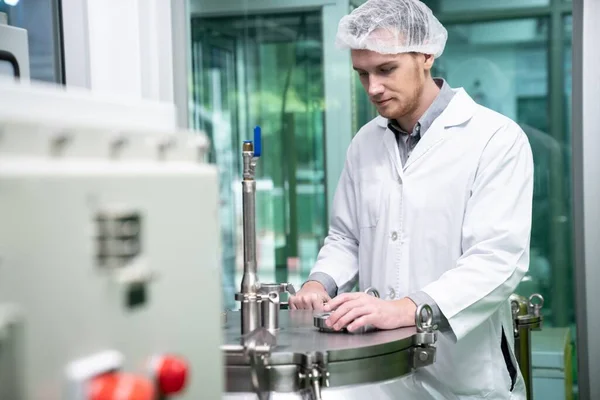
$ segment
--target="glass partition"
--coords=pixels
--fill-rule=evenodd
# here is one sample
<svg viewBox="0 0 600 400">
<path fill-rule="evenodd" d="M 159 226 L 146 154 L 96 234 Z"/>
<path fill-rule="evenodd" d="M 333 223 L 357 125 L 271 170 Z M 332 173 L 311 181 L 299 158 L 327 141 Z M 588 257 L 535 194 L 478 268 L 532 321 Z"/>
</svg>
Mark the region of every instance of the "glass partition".
<svg viewBox="0 0 600 400">
<path fill-rule="evenodd" d="M 534 158 L 535 176 L 531 246 L 531 257 L 529 271 L 517 289 L 518 293 L 527 296 L 533 293 L 541 293 L 545 300 L 543 309 L 544 328 L 540 334 L 533 334 L 533 347 L 557 355 L 564 350 L 565 370 L 564 392 L 567 399 L 572 395 L 570 376 L 576 381 L 574 278 L 571 237 L 572 221 L 570 114 L 570 16 L 564 19 L 565 54 L 564 71 L 550 71 L 551 47 L 549 40 L 551 34 L 549 17 L 541 17 L 462 24 L 446 24 L 449 36 L 448 43 L 444 53 L 434 66 L 434 74 L 446 78 L 451 86 L 464 88 L 479 103 L 503 114 L 518 122 L 529 138 Z M 565 81 L 563 109 L 565 124 L 559 127 L 552 126 L 551 103 L 550 98 L 552 77 L 560 73 L 559 81 Z M 546 398 L 551 382 L 535 377 L 542 366 L 534 358 L 534 396 Z M 565 338 L 569 341 L 562 350 L 556 337 Z M 562 87 L 557 95 L 563 95 Z M 549 348 L 551 341 L 557 342 Z"/>
<path fill-rule="evenodd" d="M 263 133 L 263 155 L 257 166 L 257 258 L 261 282 L 290 282 L 298 286 L 304 281 L 313 265 L 327 230 L 324 155 L 324 101 L 322 32 L 320 11 L 298 13 L 224 17 L 192 18 L 192 52 L 193 66 L 191 119 L 193 127 L 205 131 L 212 141 L 211 161 L 217 164 L 220 170 L 224 281 L 225 285 L 224 301 L 227 307 L 235 308 L 234 293 L 239 287 L 243 268 L 241 182 L 241 148 L 243 140 L 251 139 L 254 125 L 260 125 Z"/>
</svg>

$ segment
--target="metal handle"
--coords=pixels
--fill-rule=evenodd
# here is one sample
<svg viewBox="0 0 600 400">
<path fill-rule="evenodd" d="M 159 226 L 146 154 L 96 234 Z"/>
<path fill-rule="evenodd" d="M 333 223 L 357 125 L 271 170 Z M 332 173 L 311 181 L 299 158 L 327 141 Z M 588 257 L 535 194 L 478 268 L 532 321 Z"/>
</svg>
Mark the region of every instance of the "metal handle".
<svg viewBox="0 0 600 400">
<path fill-rule="evenodd" d="M 542 295 L 535 293 L 536 294 L 532 294 L 529 298 L 528 304 L 530 312 L 531 313 L 535 316 L 538 317 L 540 316 L 540 311 L 543 306 L 544 302 L 544 299 Z M 538 302 L 534 302 L 537 298 Z"/>
<path fill-rule="evenodd" d="M 416 327 L 418 332 L 428 332 L 432 330 L 433 326 L 433 311 L 431 307 L 427 304 L 422 304 L 417 307 L 416 314 Z M 425 320 L 423 320 L 423 311 L 427 312 L 426 313 Z"/>
<path fill-rule="evenodd" d="M 281 291 L 289 293 L 291 295 L 295 295 L 296 293 L 296 291 L 294 287 L 291 283 L 282 283 L 281 286 Z"/>
<path fill-rule="evenodd" d="M 262 152 L 262 139 L 261 130 L 260 126 L 256 126 L 254 129 L 254 157 L 260 157 Z"/>
</svg>

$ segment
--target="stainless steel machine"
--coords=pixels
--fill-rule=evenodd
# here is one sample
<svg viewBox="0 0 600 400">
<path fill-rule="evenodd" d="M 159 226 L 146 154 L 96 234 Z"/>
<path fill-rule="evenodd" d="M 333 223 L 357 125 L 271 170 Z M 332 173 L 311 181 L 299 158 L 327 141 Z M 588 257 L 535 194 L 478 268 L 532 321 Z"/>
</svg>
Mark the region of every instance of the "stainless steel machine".
<svg viewBox="0 0 600 400">
<path fill-rule="evenodd" d="M 364 389 L 373 384 L 384 387 L 387 382 L 402 379 L 418 369 L 434 363 L 437 334 L 431 322 L 432 311 L 429 306 L 420 307 L 415 315 L 416 327 L 385 331 L 365 329 L 358 333 L 332 332 L 324 328 L 323 323 L 326 315 L 300 310 L 289 310 L 282 304 L 280 295 L 285 292 L 295 294 L 294 288 L 288 283 L 262 283 L 258 281 L 255 242 L 255 192 L 254 169 L 262 151 L 261 132 L 258 126 L 254 133 L 254 140 L 244 142 L 242 152 L 243 161 L 244 271 L 240 291 L 235 298 L 241 303 L 240 312 L 229 312 L 224 316 L 225 330 L 225 344 L 221 347 L 225 357 L 226 398 L 269 399 L 273 398 L 340 399 L 364 398 Z M 378 295 L 377 290 L 368 290 L 373 295 Z"/>
<path fill-rule="evenodd" d="M 175 109 L 170 105 L 93 96 L 85 91 L 15 83 L 13 78 L 0 81 L 0 258 L 0 400 L 90 400 L 221 399 L 223 380 L 221 345 L 220 279 L 217 169 L 203 161 L 208 144 L 204 135 L 176 130 Z"/>
<path fill-rule="evenodd" d="M 543 306 L 544 300 L 540 294 L 535 293 L 528 298 L 520 295 L 514 294 L 510 297 L 513 320 L 515 353 L 519 367 L 523 375 L 527 391 L 527 396 L 528 400 L 533 399 L 532 368 L 531 357 L 532 359 L 531 330 L 540 330 L 542 327 L 543 318 L 541 314 L 541 310 Z"/>
</svg>

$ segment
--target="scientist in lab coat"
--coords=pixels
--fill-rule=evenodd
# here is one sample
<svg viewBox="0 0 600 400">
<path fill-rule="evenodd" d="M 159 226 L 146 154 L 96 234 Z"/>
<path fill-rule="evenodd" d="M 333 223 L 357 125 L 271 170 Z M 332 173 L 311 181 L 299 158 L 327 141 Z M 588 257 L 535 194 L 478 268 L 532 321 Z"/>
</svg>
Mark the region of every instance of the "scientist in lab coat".
<svg viewBox="0 0 600 400">
<path fill-rule="evenodd" d="M 392 329 L 414 325 L 417 306 L 424 303 L 433 306 L 435 321 L 440 330 L 435 363 L 402 380 L 397 387 L 386 386 L 387 394 L 369 392 L 370 398 L 433 399 L 525 399 L 525 388 L 513 350 L 511 310 L 508 299 L 528 269 L 532 212 L 533 168 L 532 152 L 526 135 L 514 121 L 478 104 L 462 89 L 453 89 L 442 79 L 433 79 L 430 73 L 434 61 L 442 54 L 447 38 L 447 31 L 424 4 L 416 0 L 370 0 L 339 21 L 337 44 L 350 49 L 352 64 L 379 115 L 360 129 L 350 144 L 331 212 L 329 233 L 308 279 L 296 296 L 290 298 L 290 308 L 334 311 L 326 323 L 336 329 L 346 327 L 351 331 L 367 324 L 383 329 Z M 379 290 L 381 299 L 362 293 L 369 286 Z M 350 293 L 358 280 L 360 291 Z"/>
</svg>

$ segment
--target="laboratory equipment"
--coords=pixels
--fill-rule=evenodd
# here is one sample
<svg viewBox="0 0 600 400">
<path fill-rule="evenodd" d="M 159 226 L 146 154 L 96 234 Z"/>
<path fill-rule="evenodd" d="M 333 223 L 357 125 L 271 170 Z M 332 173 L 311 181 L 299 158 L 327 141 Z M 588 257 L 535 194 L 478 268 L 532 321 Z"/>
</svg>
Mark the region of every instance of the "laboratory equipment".
<svg viewBox="0 0 600 400">
<path fill-rule="evenodd" d="M 240 292 L 236 294 L 236 300 L 241 303 L 240 311 L 228 311 L 223 319 L 225 333 L 224 344 L 221 348 L 225 356 L 226 398 L 266 399 L 271 398 L 337 398 L 352 399 L 358 385 L 368 385 L 401 378 L 420 368 L 432 364 L 435 360 L 437 332 L 432 323 L 432 309 L 426 305 L 418 308 L 415 317 L 415 327 L 392 330 L 363 329 L 356 333 L 344 331 L 332 332 L 322 328 L 323 316 L 307 310 L 289 310 L 282 306 L 280 295 L 285 292 L 295 294 L 294 288 L 288 283 L 274 283 L 264 284 L 258 281 L 255 234 L 255 169 L 262 150 L 261 128 L 256 126 L 253 141 L 245 141 L 242 148 L 243 166 L 243 197 L 244 269 Z M 380 295 L 375 287 L 366 291 L 375 296 Z M 334 389 L 336 394 L 328 393 L 328 389 Z"/>
<path fill-rule="evenodd" d="M 177 130 L 173 105 L 93 95 L 85 91 L 38 84 L 17 84 L 12 78 L 0 81 L 0 272 L 0 400 L 109 400 L 118 387 L 128 390 L 119 399 L 220 399 L 223 389 L 221 339 L 217 170 L 204 161 L 208 145 L 205 135 Z"/>
<path fill-rule="evenodd" d="M 541 314 L 541 310 L 544 300 L 542 296 L 536 293 L 527 298 L 523 296 L 515 294 L 510 296 L 511 308 L 513 319 L 515 355 L 526 385 L 528 399 L 533 399 L 532 370 L 532 355 L 531 334 L 532 330 L 540 330 L 542 326 L 543 318 Z"/>
<path fill-rule="evenodd" d="M 8 25 L 6 14 L 0 12 L 0 77 L 7 76 L 27 80 L 29 79 L 29 49 L 27 31 L 20 28 Z"/>
</svg>

